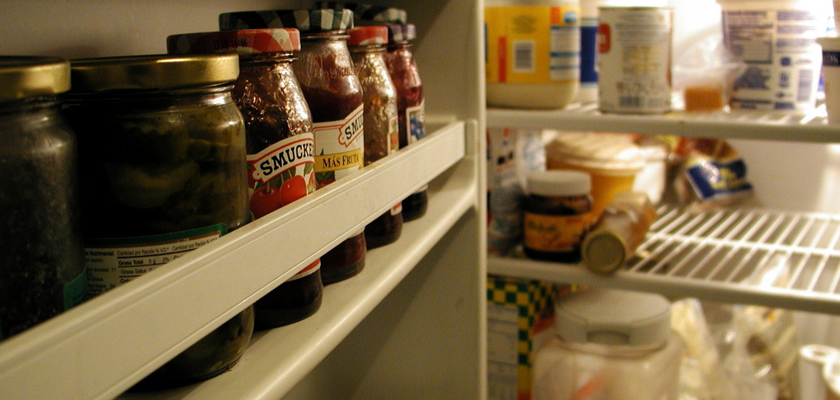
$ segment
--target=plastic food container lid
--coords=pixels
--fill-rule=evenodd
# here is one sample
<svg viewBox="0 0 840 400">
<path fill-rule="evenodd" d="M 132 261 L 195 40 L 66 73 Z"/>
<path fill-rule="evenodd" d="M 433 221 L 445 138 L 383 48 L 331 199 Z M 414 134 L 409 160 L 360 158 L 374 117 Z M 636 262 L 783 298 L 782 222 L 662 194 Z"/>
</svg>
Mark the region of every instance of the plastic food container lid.
<svg viewBox="0 0 840 400">
<path fill-rule="evenodd" d="M 167 49 L 170 54 L 221 53 L 237 52 L 240 56 L 263 53 L 290 53 L 300 50 L 300 34 L 297 28 L 278 28 L 274 29 L 260 29 L 229 31 L 218 31 L 172 35 L 167 38 Z"/>
<path fill-rule="evenodd" d="M 28 97 L 60 94 L 70 89 L 70 65 L 68 61 L 57 57 L 15 56 L 0 56 L 0 101 L 5 101 L 21 99 Z"/>
<path fill-rule="evenodd" d="M 357 22 L 369 21 L 383 23 L 405 24 L 407 21 L 407 12 L 401 9 L 362 3 L 325 1 L 315 3 L 317 8 L 334 9 L 348 9 L 353 11 L 356 18 Z"/>
<path fill-rule="evenodd" d="M 303 33 L 327 32 L 348 29 L 354 27 L 353 11 L 346 9 L 301 9 L 297 10 L 275 10 L 247 11 L 224 13 L 219 16 L 220 30 L 264 29 L 269 28 L 297 28 Z"/>
<path fill-rule="evenodd" d="M 565 133 L 560 135 L 546 146 L 546 154 L 549 159 L 578 167 L 597 170 L 630 173 L 635 173 L 642 169 L 645 163 L 645 157 L 641 150 L 630 139 L 623 136 L 588 133 Z"/>
<path fill-rule="evenodd" d="M 358 27 L 348 30 L 349 38 L 347 41 L 348 46 L 382 46 L 388 44 L 388 29 L 383 26 L 361 26 L 363 27 Z"/>
<path fill-rule="evenodd" d="M 655 294 L 609 289 L 590 289 L 575 294 L 559 301 L 555 309 L 556 327 L 557 333 L 564 339 L 579 343 L 592 343 L 608 345 L 641 346 L 656 346 L 666 343 L 670 330 L 670 303 L 665 297 Z"/>
<path fill-rule="evenodd" d="M 589 174 L 579 171 L 561 170 L 530 172 L 527 177 L 527 189 L 529 193 L 542 196 L 554 197 L 567 196 L 577 196 L 589 194 L 591 187 L 591 178 Z"/>
</svg>

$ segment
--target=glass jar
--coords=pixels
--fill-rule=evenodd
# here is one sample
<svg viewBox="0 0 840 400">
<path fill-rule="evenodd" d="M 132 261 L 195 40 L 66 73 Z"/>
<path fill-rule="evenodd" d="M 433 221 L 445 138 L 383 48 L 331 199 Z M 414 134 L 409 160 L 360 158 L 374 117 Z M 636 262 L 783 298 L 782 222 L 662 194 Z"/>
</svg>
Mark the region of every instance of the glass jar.
<svg viewBox="0 0 840 400">
<path fill-rule="evenodd" d="M 260 218 L 315 191 L 314 156 L 314 139 L 311 114 L 291 65 L 295 58 L 293 53 L 300 50 L 300 35 L 297 29 L 285 28 L 194 33 L 170 36 L 167 40 L 169 54 L 201 54 L 238 52 L 240 59 L 240 73 L 232 91 L 234 100 L 243 116 L 245 124 L 248 174 L 250 193 L 249 208 L 254 219 Z M 284 326 L 312 316 L 320 307 L 323 294 L 319 260 L 315 261 L 255 303 L 255 322 L 258 329 Z M 291 245 L 299 236 L 289 238 L 285 245 Z"/>
<path fill-rule="evenodd" d="M 0 227 L 0 330 L 0 340 L 10 337 L 54 316 L 84 300 L 87 282 L 84 263 L 84 252 L 79 218 L 76 138 L 61 113 L 56 95 L 70 89 L 70 69 L 67 60 L 44 57 L 7 57 L 0 57 L 0 207 L 3 211 Z"/>
<path fill-rule="evenodd" d="M 314 10 L 279 10 L 234 12 L 220 15 L 220 29 L 226 30 L 276 28 L 288 27 L 300 29 L 301 35 L 301 49 L 293 67 L 312 114 L 315 139 L 315 168 L 317 188 L 321 188 L 358 170 L 363 166 L 364 149 L 363 94 L 361 85 L 354 71 L 351 57 L 347 45 L 347 35 L 346 30 L 353 27 L 353 13 L 349 10 L 318 9 Z M 366 242 L 363 228 L 321 257 L 321 276 L 324 284 L 330 284 L 353 277 L 363 270 L 366 256 Z"/>
<path fill-rule="evenodd" d="M 397 107 L 397 91 L 390 77 L 384 58 L 385 46 L 388 41 L 388 31 L 386 27 L 378 26 L 367 26 L 350 29 L 348 43 L 356 73 L 361 83 L 364 94 L 364 127 L 365 155 L 364 164 L 368 165 L 398 150 L 399 146 Z M 365 227 L 365 236 L 368 250 L 395 242 L 401 235 L 403 222 L 400 202 Z"/>
<path fill-rule="evenodd" d="M 578 171 L 552 171 L 531 172 L 527 177 L 527 193 L 522 202 L 523 213 L 524 251 L 529 258 L 548 261 L 571 263 L 579 262 L 581 258 L 581 243 L 593 224 L 589 217 L 593 202 L 589 194 L 591 186 L 589 174 Z"/>
<path fill-rule="evenodd" d="M 66 95 L 65 112 L 78 137 L 80 153 L 80 176 L 82 188 L 82 222 L 91 294 L 96 295 L 121 285 L 221 236 L 249 222 L 244 123 L 230 94 L 238 72 L 238 58 L 235 54 L 190 56 L 142 56 L 71 60 L 73 89 Z M 236 363 L 248 344 L 253 328 L 253 310 L 246 309 L 139 383 L 138 388 L 170 387 L 206 379 L 223 372 Z M 117 259 L 128 254 L 142 255 L 126 266 Z"/>
<path fill-rule="evenodd" d="M 411 49 L 411 42 L 416 36 L 416 27 L 412 24 L 389 24 L 389 41 L 388 48 L 385 58 L 389 72 L 397 90 L 398 97 L 399 147 L 403 148 L 425 137 L 425 119 L 423 86 L 415 59 Z M 407 222 L 415 220 L 425 215 L 428 205 L 427 185 L 423 185 L 420 189 L 403 200 L 402 207 L 403 220 Z"/>
</svg>

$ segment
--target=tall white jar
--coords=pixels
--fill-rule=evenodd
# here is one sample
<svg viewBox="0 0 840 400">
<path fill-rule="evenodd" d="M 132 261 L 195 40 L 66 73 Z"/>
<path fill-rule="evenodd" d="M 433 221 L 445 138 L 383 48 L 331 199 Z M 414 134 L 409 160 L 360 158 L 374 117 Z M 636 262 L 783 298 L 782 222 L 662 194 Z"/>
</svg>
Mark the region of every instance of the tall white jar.
<svg viewBox="0 0 840 400">
<path fill-rule="evenodd" d="M 493 107 L 532 108 L 537 109 L 560 109 L 574 101 L 578 95 L 580 78 L 580 0 L 487 0 L 485 11 L 487 105 Z"/>
</svg>

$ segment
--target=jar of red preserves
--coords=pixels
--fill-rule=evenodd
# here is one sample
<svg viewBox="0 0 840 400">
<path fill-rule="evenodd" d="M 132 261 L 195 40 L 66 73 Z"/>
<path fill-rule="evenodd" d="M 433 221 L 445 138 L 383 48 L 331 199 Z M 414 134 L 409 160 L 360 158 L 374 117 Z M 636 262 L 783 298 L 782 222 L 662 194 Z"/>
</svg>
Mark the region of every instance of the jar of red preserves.
<svg viewBox="0 0 840 400">
<path fill-rule="evenodd" d="M 398 112 L 400 147 L 408 146 L 425 137 L 424 100 L 423 86 L 415 59 L 411 50 L 411 42 L 416 36 L 416 27 L 412 24 L 389 24 L 389 41 L 388 48 L 385 58 L 388 70 L 398 92 Z M 425 215 L 428 205 L 427 185 L 425 185 L 402 201 L 404 221 L 412 221 Z"/>
<path fill-rule="evenodd" d="M 356 73 L 361 83 L 364 94 L 365 166 L 381 159 L 399 149 L 399 142 L 397 122 L 397 93 L 389 74 L 384 60 L 385 46 L 388 40 L 388 29 L 382 26 L 364 26 L 350 29 L 348 43 Z M 365 235 L 368 250 L 395 242 L 401 236 L 403 221 L 401 211 L 401 202 L 397 204 L 366 226 Z"/>
<path fill-rule="evenodd" d="M 235 54 L 178 56 L 152 55 L 71 60 L 72 88 L 65 97 L 65 114 L 79 139 L 82 224 L 90 293 L 96 295 L 131 282 L 134 278 L 159 268 L 249 222 L 244 123 L 230 93 L 238 73 L 238 58 Z M 248 307 L 141 381 L 135 388 L 142 389 L 178 386 L 210 378 L 227 370 L 238 361 L 249 343 L 254 323 L 253 307 Z"/>
<path fill-rule="evenodd" d="M 364 154 L 363 95 L 362 88 L 353 68 L 353 64 L 347 45 L 347 29 L 353 28 L 353 13 L 349 10 L 317 9 L 313 10 L 278 10 L 233 12 L 220 15 L 220 29 L 227 30 L 276 28 L 288 27 L 300 29 L 302 44 L 293 68 L 312 113 L 315 138 L 315 172 L 317 188 L 321 188 L 358 170 L 363 166 Z M 361 272 L 364 267 L 366 252 L 365 236 L 363 228 L 321 257 L 321 276 L 324 284 L 330 284 L 350 278 Z"/>
<path fill-rule="evenodd" d="M 300 32 L 293 28 L 279 28 L 182 34 L 170 36 L 167 40 L 168 53 L 174 54 L 239 53 L 240 72 L 232 91 L 234 100 L 243 116 L 245 125 L 248 174 L 250 193 L 249 208 L 254 219 L 260 218 L 315 191 L 314 156 L 314 139 L 311 114 L 291 66 L 296 52 L 300 50 Z M 316 260 L 308 266 L 255 303 L 255 320 L 257 328 L 273 328 L 296 322 L 314 314 L 320 308 L 323 290 L 320 274 L 320 260 Z M 291 239 L 278 245 L 293 245 Z"/>
</svg>

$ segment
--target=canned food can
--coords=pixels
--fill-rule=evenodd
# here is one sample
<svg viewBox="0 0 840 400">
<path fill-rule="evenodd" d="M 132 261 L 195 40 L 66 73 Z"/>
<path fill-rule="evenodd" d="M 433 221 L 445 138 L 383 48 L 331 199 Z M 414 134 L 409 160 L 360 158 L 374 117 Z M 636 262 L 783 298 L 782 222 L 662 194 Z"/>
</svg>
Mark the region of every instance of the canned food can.
<svg viewBox="0 0 840 400">
<path fill-rule="evenodd" d="M 597 63 L 598 73 L 599 108 L 603 112 L 649 114 L 664 113 L 671 110 L 671 42 L 673 27 L 673 10 L 669 8 L 649 7 L 600 7 L 597 43 L 598 57 Z"/>
</svg>

